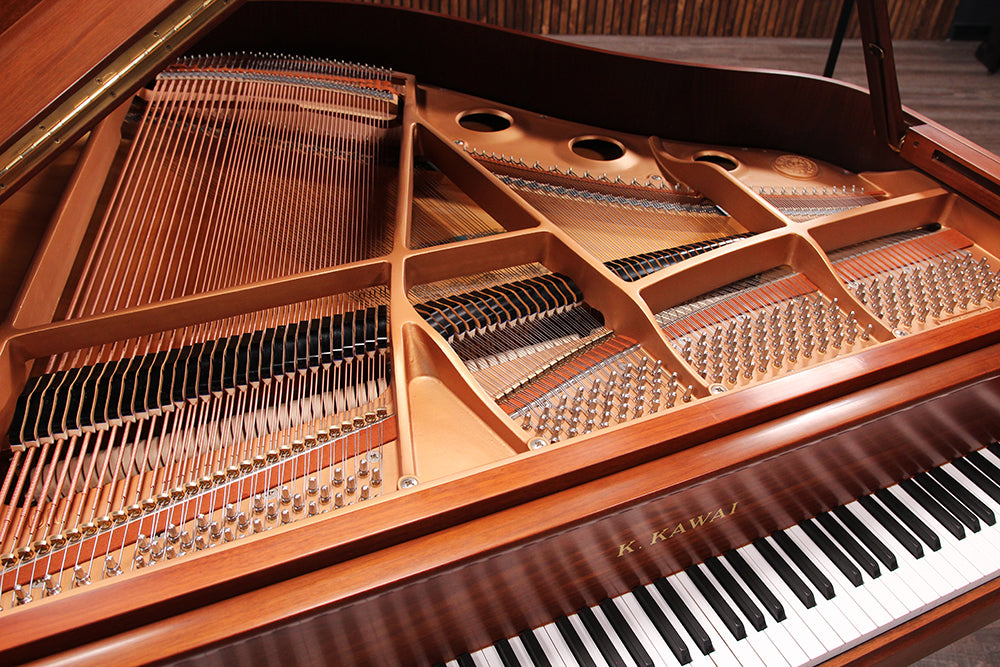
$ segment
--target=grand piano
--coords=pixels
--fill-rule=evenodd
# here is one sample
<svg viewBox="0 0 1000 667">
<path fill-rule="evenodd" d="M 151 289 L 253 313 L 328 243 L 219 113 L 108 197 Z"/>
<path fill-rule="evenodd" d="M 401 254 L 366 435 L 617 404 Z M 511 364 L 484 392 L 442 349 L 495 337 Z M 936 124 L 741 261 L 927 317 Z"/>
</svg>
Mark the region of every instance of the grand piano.
<svg viewBox="0 0 1000 667">
<path fill-rule="evenodd" d="M 861 2 L 872 92 L 807 75 L 680 64 L 610 54 L 422 12 L 339 2 L 154 1 L 126 17 L 111 2 L 39 3 L 5 33 L 0 155 L 0 189 L 8 310 L 0 341 L 0 417 L 6 430 L 0 491 L 0 660 L 5 664 L 385 664 L 532 665 L 905 664 L 996 617 L 1000 561 L 1000 310 L 1000 159 L 898 104 L 884 5 Z"/>
</svg>

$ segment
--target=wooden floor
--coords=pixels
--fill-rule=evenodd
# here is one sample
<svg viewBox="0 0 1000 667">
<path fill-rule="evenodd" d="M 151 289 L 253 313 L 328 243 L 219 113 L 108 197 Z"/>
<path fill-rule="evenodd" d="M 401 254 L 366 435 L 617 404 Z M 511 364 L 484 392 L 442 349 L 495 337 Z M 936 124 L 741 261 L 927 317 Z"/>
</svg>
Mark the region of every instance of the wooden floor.
<svg viewBox="0 0 1000 667">
<path fill-rule="evenodd" d="M 901 42 L 896 44 L 895 54 L 902 99 L 906 106 L 946 126 L 994 153 L 1000 155 L 1000 74 L 992 75 L 973 56 L 977 44 L 972 42 Z M 703 38 L 576 36 L 561 39 L 593 47 L 664 59 L 730 66 L 791 70 L 822 75 L 830 43 L 826 40 L 757 38 Z M 1000 621 L 977 631 L 917 663 L 917 667 L 992 667 L 1000 665 Z M 852 41 L 844 44 L 835 73 L 836 77 L 867 88 L 860 42 Z"/>
<path fill-rule="evenodd" d="M 895 56 L 903 104 L 946 126 L 996 154 L 1000 154 L 1000 75 L 991 75 L 973 56 L 977 44 L 973 42 L 935 42 L 911 41 L 895 44 Z M 664 59 L 710 64 L 800 71 L 817 75 L 822 74 L 830 44 L 825 39 L 632 37 L 589 35 L 559 38 L 593 47 Z M 843 46 L 835 73 L 835 77 L 867 88 L 860 41 L 846 41 Z"/>
</svg>

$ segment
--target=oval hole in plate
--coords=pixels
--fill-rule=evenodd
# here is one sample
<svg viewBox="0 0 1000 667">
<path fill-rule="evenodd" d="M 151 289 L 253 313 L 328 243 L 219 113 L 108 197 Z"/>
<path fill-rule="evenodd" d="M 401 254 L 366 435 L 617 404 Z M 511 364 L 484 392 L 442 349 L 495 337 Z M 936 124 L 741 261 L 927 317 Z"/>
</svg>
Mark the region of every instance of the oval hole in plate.
<svg viewBox="0 0 1000 667">
<path fill-rule="evenodd" d="M 458 121 L 461 126 L 466 129 L 478 132 L 497 132 L 511 127 L 512 123 L 511 117 L 499 111 L 487 110 L 480 110 L 466 113 L 460 117 Z"/>
<path fill-rule="evenodd" d="M 581 137 L 571 141 L 571 147 L 574 153 L 582 157 L 594 160 L 605 161 L 609 161 L 622 157 L 625 153 L 625 149 L 621 144 L 614 140 L 602 137 Z"/>
<path fill-rule="evenodd" d="M 696 161 L 712 163 L 717 165 L 728 171 L 734 171 L 739 165 L 738 161 L 733 157 L 723 153 L 703 153 L 698 155 L 694 158 Z"/>
</svg>

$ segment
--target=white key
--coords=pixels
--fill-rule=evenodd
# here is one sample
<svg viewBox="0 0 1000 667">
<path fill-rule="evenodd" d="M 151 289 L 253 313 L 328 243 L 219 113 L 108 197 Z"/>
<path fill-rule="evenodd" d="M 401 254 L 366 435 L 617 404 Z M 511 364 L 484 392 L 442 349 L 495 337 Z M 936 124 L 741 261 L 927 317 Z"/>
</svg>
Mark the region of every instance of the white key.
<svg viewBox="0 0 1000 667">
<path fill-rule="evenodd" d="M 568 663 L 563 657 L 563 655 L 570 655 L 568 652 L 562 653 L 552 640 L 548 631 L 549 627 L 559 633 L 553 622 L 535 629 L 533 633 L 543 651 L 553 667 L 566 667 Z"/>
<path fill-rule="evenodd" d="M 738 550 L 783 605 L 789 622 L 794 617 L 798 619 L 797 629 L 788 628 L 795 637 L 813 635 L 826 653 L 837 651 L 844 642 L 824 618 L 818 612 L 816 607 L 807 610 L 794 593 L 751 544 Z"/>
<path fill-rule="evenodd" d="M 984 576 L 991 576 L 996 570 L 996 564 L 1000 558 L 1000 549 L 989 532 L 979 531 L 974 531 L 963 525 L 966 537 L 962 540 L 958 540 L 930 516 L 931 525 L 935 526 L 935 531 L 944 539 L 943 533 L 958 544 L 959 548 Z M 919 508 L 919 503 L 914 502 Z"/>
<path fill-rule="evenodd" d="M 969 542 L 967 530 L 965 539 L 960 540 L 956 538 L 935 519 L 907 493 L 901 487 L 895 486 L 887 489 L 891 493 L 925 524 L 930 527 L 938 537 L 942 546 L 941 551 L 946 553 L 956 567 L 961 569 L 973 584 L 977 585 L 987 578 L 987 574 L 992 568 L 980 551 Z"/>
<path fill-rule="evenodd" d="M 489 646 L 477 652 L 481 654 L 489 667 L 504 667 L 503 663 L 495 647 Z"/>
<path fill-rule="evenodd" d="M 853 508 L 855 516 L 871 530 L 873 534 L 891 549 L 899 565 L 899 569 L 892 573 L 898 580 L 909 584 L 925 605 L 934 605 L 941 598 L 949 593 L 954 588 L 948 585 L 942 575 L 928 568 L 927 556 L 916 558 L 892 536 L 884 526 L 860 504 Z M 924 549 L 925 554 L 930 549 Z"/>
<path fill-rule="evenodd" d="M 626 665 L 630 667 L 637 667 L 634 661 L 612 626 L 599 606 L 595 605 L 591 609 L 594 615 Z"/>
<path fill-rule="evenodd" d="M 924 608 L 927 603 L 916 589 L 926 585 L 919 579 L 908 579 L 900 577 L 898 570 L 891 570 L 882 562 L 878 560 L 882 573 L 881 579 L 884 586 L 889 589 L 892 593 L 910 613 Z M 845 506 L 862 524 L 866 525 L 867 512 L 856 501 Z M 901 558 L 891 547 L 894 542 L 888 542 L 883 538 L 878 538 L 892 551 L 898 566 Z M 873 531 L 877 538 L 879 533 Z"/>
<path fill-rule="evenodd" d="M 678 661 L 656 628 L 652 623 L 636 598 L 631 593 L 627 593 L 614 599 L 614 603 L 633 629 L 637 637 L 655 662 L 662 665 L 677 664 Z M 700 652 L 695 651 L 700 657 Z"/>
<path fill-rule="evenodd" d="M 837 594 L 832 600 L 826 601 L 839 607 L 844 616 L 850 620 L 858 636 L 863 637 L 875 632 L 880 625 L 891 622 L 891 617 L 864 586 L 855 587 L 800 526 L 793 526 L 784 532 L 803 549 L 814 563 L 831 581 Z"/>
<path fill-rule="evenodd" d="M 721 660 L 727 660 L 730 654 L 740 666 L 765 666 L 756 653 L 747 642 L 735 640 L 728 629 L 716 630 L 723 624 L 715 612 L 697 589 L 694 583 L 686 573 L 681 571 L 669 578 L 678 594 L 711 638 L 714 647 L 719 656 L 712 654 L 717 663 Z"/>
<path fill-rule="evenodd" d="M 608 667 L 607 663 L 596 644 L 590 636 L 586 628 L 578 614 L 573 614 L 568 617 L 568 619 L 575 630 L 582 643 L 593 660 L 598 667 Z"/>
<path fill-rule="evenodd" d="M 876 560 L 879 570 L 879 577 L 872 578 L 862 567 L 860 569 L 864 585 L 894 619 L 905 618 L 914 608 L 903 603 L 886 582 L 886 575 L 887 569 L 860 541 L 856 540 L 869 555 Z M 817 522 L 817 526 L 826 533 L 832 541 L 837 542 L 830 533 Z M 846 526 L 836 517 L 830 514 L 838 524 L 850 534 Z M 908 602 L 912 596 L 908 596 Z M 848 554 L 848 558 L 853 558 Z"/>
<path fill-rule="evenodd" d="M 978 570 L 959 552 L 952 548 L 951 543 L 941 537 L 940 532 L 945 530 L 935 523 L 927 524 L 939 539 L 940 543 L 940 548 L 936 550 L 932 549 L 921 540 L 924 553 L 923 560 L 928 562 L 928 567 L 943 577 L 955 590 L 971 588 L 981 575 Z M 897 487 L 891 487 L 888 492 L 894 497 L 898 498 L 907 508 L 911 507 L 900 496 L 901 490 Z M 877 501 L 898 520 L 902 521 L 878 498 Z M 918 514 L 918 518 L 923 520 L 922 516 Z M 910 530 L 908 526 L 903 526 Z"/>
<path fill-rule="evenodd" d="M 522 667 L 529 667 L 534 664 L 527 651 L 523 645 L 519 637 L 515 636 L 508 639 L 508 642 L 516 656 Z"/>
<path fill-rule="evenodd" d="M 697 604 L 693 601 L 685 588 L 674 581 L 675 575 L 668 578 L 668 582 L 686 608 L 707 634 L 712 645 L 712 650 L 709 655 L 713 664 L 719 667 L 738 667 L 739 663 L 722 640 L 711 621 L 706 618 Z M 664 607 L 669 607 L 660 595 L 659 591 L 655 591 L 655 600 Z M 685 629 L 684 636 L 689 637 Z M 693 651 L 698 651 L 696 646 Z"/>
<path fill-rule="evenodd" d="M 937 586 L 942 592 L 942 594 L 966 587 L 969 583 L 969 578 L 958 569 L 952 562 L 944 547 L 934 550 L 917 537 L 923 550 L 923 557 L 916 560 L 927 572 L 926 580 L 930 585 L 933 579 L 932 574 L 940 578 L 940 582 Z M 880 505 L 908 531 L 912 533 L 911 529 L 896 516 L 888 508 L 881 500 L 876 498 L 876 502 Z M 957 559 L 959 564 L 965 563 L 964 567 L 970 567 L 965 559 Z"/>
<path fill-rule="evenodd" d="M 837 600 L 837 596 L 844 593 L 839 587 L 835 587 L 835 596 L 832 600 L 828 600 L 816 589 L 805 575 L 797 567 L 773 539 L 767 538 L 772 546 L 779 554 L 792 568 L 813 592 L 817 606 L 809 611 L 819 614 L 830 626 L 840 639 L 843 644 L 853 641 L 860 635 L 860 631 L 848 615 L 841 609 L 841 605 Z"/>
<path fill-rule="evenodd" d="M 647 591 L 679 635 L 684 643 L 688 648 L 692 659 L 691 665 L 698 667 L 720 664 L 726 664 L 725 659 L 718 663 L 711 657 L 717 652 L 715 651 L 706 656 L 695 644 L 693 640 L 687 633 L 679 619 L 660 594 L 653 584 L 645 586 Z"/>
<path fill-rule="evenodd" d="M 777 649 L 766 633 L 757 630 L 747 621 L 743 618 L 741 613 L 729 595 L 705 564 L 696 566 L 715 588 L 741 620 L 747 635 L 746 640 L 765 665 L 778 667 L 789 664 L 785 657 Z M 732 640 L 731 636 L 726 638 Z"/>
<path fill-rule="evenodd" d="M 779 622 L 773 619 L 749 588 L 724 557 L 719 557 L 718 561 L 730 574 L 758 608 L 765 617 L 766 626 L 764 630 L 759 632 L 766 634 L 790 665 L 799 665 L 807 663 L 810 659 L 798 640 L 789 633 L 786 622 Z M 748 632 L 753 629 L 751 625 Z"/>
<path fill-rule="evenodd" d="M 487 649 L 482 650 L 471 653 L 470 656 L 477 667 L 494 667 L 495 663 L 491 663 L 486 653 Z M 489 649 L 494 651 L 494 655 L 496 650 L 489 646 Z M 499 661 L 499 655 L 495 656 Z"/>
<path fill-rule="evenodd" d="M 573 656 L 571 649 L 554 622 L 536 629 L 536 636 L 543 632 L 547 635 L 548 642 L 556 653 L 560 656 L 566 667 L 577 667 L 578 663 Z"/>
<path fill-rule="evenodd" d="M 998 520 L 991 526 L 984 521 L 980 520 L 981 529 L 980 534 L 996 549 L 1000 552 L 1000 506 L 987 494 L 983 491 L 973 482 L 967 478 L 954 466 L 949 463 L 942 467 L 943 470 L 967 489 L 969 493 L 979 500 L 994 513 L 994 518 Z M 996 565 L 994 571 L 1000 566 Z"/>
<path fill-rule="evenodd" d="M 737 550 L 783 607 L 785 614 L 785 619 L 779 623 L 792 636 L 811 662 L 829 653 L 829 651 L 811 629 L 807 626 L 800 613 L 801 606 L 796 599 L 797 606 L 792 608 L 782 591 L 787 591 L 784 583 L 777 578 L 777 574 L 768 566 L 766 571 L 761 571 L 757 559 L 759 555 L 755 552 L 748 554 L 749 546 Z"/>
</svg>

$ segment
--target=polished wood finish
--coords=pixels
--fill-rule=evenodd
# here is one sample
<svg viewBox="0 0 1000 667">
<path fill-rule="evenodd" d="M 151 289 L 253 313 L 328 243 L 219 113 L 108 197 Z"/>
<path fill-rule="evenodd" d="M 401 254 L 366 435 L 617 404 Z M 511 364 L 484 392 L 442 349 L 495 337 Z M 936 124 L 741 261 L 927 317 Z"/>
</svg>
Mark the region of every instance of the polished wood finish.
<svg viewBox="0 0 1000 667">
<path fill-rule="evenodd" d="M 874 139 L 868 96 L 858 89 L 806 76 L 697 67 L 621 57 L 428 15 L 366 6 L 292 2 L 250 4 L 206 36 L 198 49 L 290 51 L 398 64 L 404 89 L 397 244 L 386 257 L 74 320 L 52 321 L 59 293 L 38 280 L 60 269 L 56 248 L 83 240 L 90 215 L 69 215 L 79 189 L 83 212 L 93 208 L 85 187 L 72 185 L 5 329 L 0 358 L 0 396 L 8 414 L 33 359 L 79 347 L 372 285 L 390 285 L 399 437 L 403 447 L 420 448 L 425 415 L 438 406 L 413 388 L 431 378 L 481 426 L 503 457 L 427 480 L 415 489 L 285 527 L 124 578 L 26 606 L 0 618 L 0 661 L 141 663 L 156 660 L 266 661 L 272 655 L 317 662 L 332 656 L 338 664 L 415 663 L 443 659 L 615 594 L 952 458 L 1000 435 L 994 412 L 1000 390 L 1000 310 L 988 308 L 916 335 L 899 337 L 873 317 L 833 274 L 825 253 L 861 240 L 934 222 L 958 231 L 987 260 L 997 264 L 1000 242 L 997 219 L 913 169 L 904 160 Z M 692 403 L 538 451 L 529 451 L 524 437 L 405 298 L 411 286 L 530 261 L 571 277 L 614 329 L 634 338 L 679 369 L 695 388 Z M 544 128 L 517 149 L 565 156 L 570 137 L 609 132 L 630 149 L 631 168 L 681 180 L 710 195 L 759 234 L 744 245 L 707 254 L 630 284 L 619 282 L 572 237 L 516 195 L 470 154 L 449 99 L 468 108 L 498 107 L 523 127 Z M 787 264 L 873 325 L 873 343 L 863 351 L 717 397 L 664 339 L 651 315 L 727 282 Z M 865 209 L 793 223 L 750 186 L 774 154 L 753 149 L 733 173 L 696 156 L 762 145 L 840 164 L 886 197 Z M 407 247 L 408 202 L 416 154 L 427 154 L 508 230 L 506 234 L 418 250 Z M 116 142 L 113 119 L 92 134 L 84 165 L 108 159 L 102 144 Z M 934 614 L 980 614 L 996 593 L 978 590 L 967 608 L 948 607 Z M 479 435 L 445 426 L 428 439 L 453 444 Z M 871 645 L 875 657 L 908 641 L 895 632 Z M 374 624 L 395 630 L 375 641 L 359 641 Z M 607 100 L 637 100 L 626 117 Z M 469 58 L 453 58 L 459 44 L 477 46 Z M 732 104 L 718 105 L 716 90 L 730 90 Z M 677 90 L 689 91 L 690 103 L 676 104 Z"/>
<path fill-rule="evenodd" d="M 0 119 L 0 149 L 8 148 L 7 140 L 24 130 L 36 116 L 62 98 L 92 70 L 113 56 L 177 2 L 173 0 L 145 2 L 128 12 L 117 11 L 121 8 L 116 2 L 95 2 L 88 0 L 70 0 L 70 2 L 40 2 L 4 32 L 0 45 L 0 57 L 15 75 L 5 76 L 0 82 L 0 99 L 17 100 L 17 104 L 6 104 Z M 50 39 L 39 39 L 39 35 L 49 35 Z"/>
</svg>

